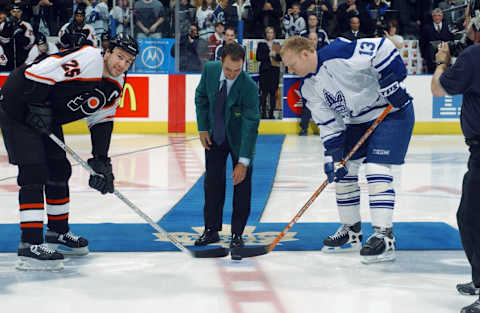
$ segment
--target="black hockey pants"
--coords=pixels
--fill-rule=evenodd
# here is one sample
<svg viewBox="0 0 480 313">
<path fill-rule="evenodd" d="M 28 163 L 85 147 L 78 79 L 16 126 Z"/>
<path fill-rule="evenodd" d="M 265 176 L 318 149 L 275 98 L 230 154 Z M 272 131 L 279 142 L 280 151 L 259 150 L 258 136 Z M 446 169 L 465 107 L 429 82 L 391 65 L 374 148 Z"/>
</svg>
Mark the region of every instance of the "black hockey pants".
<svg viewBox="0 0 480 313">
<path fill-rule="evenodd" d="M 460 204 L 457 213 L 457 219 L 461 240 L 467 257 L 472 269 L 472 279 L 474 284 L 480 288 L 480 199 L 480 142 L 473 139 L 469 144 L 470 156 L 468 162 L 468 169 L 464 176 L 462 188 L 462 192 Z"/>
</svg>

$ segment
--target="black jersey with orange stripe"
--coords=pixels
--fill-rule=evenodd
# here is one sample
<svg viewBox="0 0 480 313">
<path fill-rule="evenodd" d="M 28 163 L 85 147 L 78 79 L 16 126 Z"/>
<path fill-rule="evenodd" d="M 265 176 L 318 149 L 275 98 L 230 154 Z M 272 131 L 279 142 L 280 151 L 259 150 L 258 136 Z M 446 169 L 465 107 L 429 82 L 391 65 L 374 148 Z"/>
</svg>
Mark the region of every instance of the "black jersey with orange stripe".
<svg viewBox="0 0 480 313">
<path fill-rule="evenodd" d="M 124 77 L 108 78 L 103 77 L 104 61 L 101 50 L 90 46 L 85 46 L 80 48 L 68 50 L 50 55 L 46 58 L 34 63 L 17 68 L 10 74 L 1 91 L 4 97 L 2 105 L 7 112 L 19 121 L 23 121 L 27 105 L 31 103 L 44 104 L 48 102 L 52 107 L 55 115 L 56 124 L 63 124 L 85 118 L 89 127 L 102 122 L 112 121 L 121 95 Z"/>
</svg>

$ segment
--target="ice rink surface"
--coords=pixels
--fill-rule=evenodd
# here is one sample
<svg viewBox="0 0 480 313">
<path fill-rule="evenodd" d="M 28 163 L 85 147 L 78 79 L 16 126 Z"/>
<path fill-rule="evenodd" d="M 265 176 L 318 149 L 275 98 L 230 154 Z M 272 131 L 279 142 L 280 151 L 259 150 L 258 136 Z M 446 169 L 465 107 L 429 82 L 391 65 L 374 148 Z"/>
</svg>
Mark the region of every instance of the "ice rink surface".
<svg viewBox="0 0 480 313">
<path fill-rule="evenodd" d="M 190 313 L 354 313 L 460 312 L 460 308 L 473 302 L 476 298 L 459 295 L 454 288 L 457 283 L 471 280 L 469 268 L 463 251 L 398 251 L 396 262 L 368 265 L 361 264 L 359 254 L 324 255 L 319 251 L 274 251 L 266 255 L 234 262 L 230 258 L 212 259 L 194 259 L 181 252 L 166 252 L 92 253 L 86 257 L 66 259 L 63 272 L 20 272 L 14 269 L 16 254 L 0 252 L 0 312 L 83 312 L 114 312 L 145 313 L 153 312 Z M 110 151 L 118 189 L 155 220 L 159 220 L 191 187 L 204 172 L 204 152 L 196 136 L 182 135 L 172 136 L 114 135 Z M 459 202 L 462 177 L 466 169 L 467 149 L 461 136 L 413 136 L 405 165 L 394 168 L 396 199 L 394 221 L 444 222 L 456 228 L 455 214 Z M 288 223 L 323 181 L 323 152 L 319 136 L 300 137 L 291 134 L 285 139 L 272 191 L 261 222 Z M 115 197 L 101 195 L 88 187 L 88 174 L 79 166 L 74 166 L 71 181 L 71 223 L 140 223 L 145 222 Z M 0 223 L 18 223 L 16 169 L 8 164 L 2 143 L 0 153 Z M 310 207 L 299 222 L 337 222 L 334 191 L 330 185 Z M 90 153 L 89 136 L 67 136 L 66 142 L 86 159 Z M 369 222 L 365 180 L 362 176 L 362 219 Z"/>
</svg>

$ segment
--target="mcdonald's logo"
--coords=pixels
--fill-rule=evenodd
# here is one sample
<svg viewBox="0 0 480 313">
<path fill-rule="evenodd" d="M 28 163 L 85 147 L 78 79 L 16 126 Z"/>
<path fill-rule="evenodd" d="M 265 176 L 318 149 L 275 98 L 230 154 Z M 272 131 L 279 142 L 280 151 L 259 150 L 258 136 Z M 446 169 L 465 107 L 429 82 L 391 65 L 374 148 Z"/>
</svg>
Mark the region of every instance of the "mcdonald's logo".
<svg viewBox="0 0 480 313">
<path fill-rule="evenodd" d="M 127 80 L 124 87 L 120 101 L 119 106 L 117 109 L 116 117 L 133 118 L 143 117 L 147 118 L 149 115 L 149 84 L 148 77 L 133 76 L 127 76 Z"/>
<path fill-rule="evenodd" d="M 129 106 L 131 111 L 136 111 L 137 109 L 136 102 L 135 91 L 131 84 L 126 82 L 123 90 L 121 99 L 119 104 L 119 108 L 123 108 L 124 106 L 125 99 L 128 94 L 130 102 L 130 106 Z"/>
</svg>

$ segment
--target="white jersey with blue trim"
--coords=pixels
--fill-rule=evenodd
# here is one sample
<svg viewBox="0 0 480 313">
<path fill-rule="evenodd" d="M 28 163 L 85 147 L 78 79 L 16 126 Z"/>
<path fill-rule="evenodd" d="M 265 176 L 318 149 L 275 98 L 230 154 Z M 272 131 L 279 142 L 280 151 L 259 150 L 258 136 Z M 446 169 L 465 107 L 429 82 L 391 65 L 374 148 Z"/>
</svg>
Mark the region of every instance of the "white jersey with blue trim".
<svg viewBox="0 0 480 313">
<path fill-rule="evenodd" d="M 384 72 L 394 72 L 403 80 L 406 75 L 406 68 L 396 48 L 391 41 L 384 38 L 360 39 L 352 42 L 344 39 L 337 39 L 317 52 L 318 56 L 318 63 L 316 72 L 305 77 L 300 89 L 302 96 L 306 101 L 306 105 L 312 111 L 312 117 L 319 127 L 323 142 L 334 138 L 341 134 L 347 124 L 360 124 L 376 119 L 389 103 L 379 92 L 380 87 L 378 80 Z"/>
</svg>

